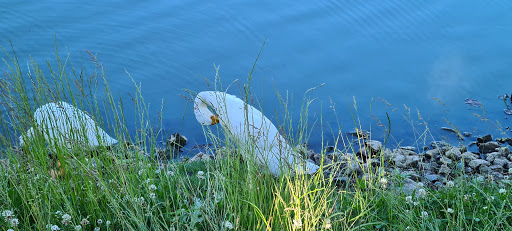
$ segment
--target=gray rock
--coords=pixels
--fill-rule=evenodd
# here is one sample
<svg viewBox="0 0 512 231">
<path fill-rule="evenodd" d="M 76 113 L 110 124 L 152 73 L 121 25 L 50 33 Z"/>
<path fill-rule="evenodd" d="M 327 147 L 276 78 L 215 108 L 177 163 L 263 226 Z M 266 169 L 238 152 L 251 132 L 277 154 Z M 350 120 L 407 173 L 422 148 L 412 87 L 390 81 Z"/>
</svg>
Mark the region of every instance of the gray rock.
<svg viewBox="0 0 512 231">
<path fill-rule="evenodd" d="M 413 168 L 417 167 L 420 160 L 420 157 L 417 155 L 410 155 L 405 157 L 405 166 L 408 167 L 413 167 Z"/>
<path fill-rule="evenodd" d="M 507 170 L 510 166 L 511 167 L 510 161 L 509 161 L 506 159 L 502 157 L 498 158 L 497 158 L 492 161 L 493 165 L 497 165 L 502 167 L 503 168 L 507 168 Z"/>
<path fill-rule="evenodd" d="M 496 159 L 502 157 L 502 155 L 498 152 L 491 152 L 493 153 L 488 153 L 485 158 L 487 161 L 492 162 Z"/>
<path fill-rule="evenodd" d="M 351 163 L 347 163 L 347 169 L 346 167 L 347 173 L 352 174 L 360 175 L 364 173 L 363 172 L 359 163 L 357 162 L 349 162 Z"/>
<path fill-rule="evenodd" d="M 408 178 L 405 178 L 403 182 L 402 190 L 405 194 L 410 195 L 412 194 L 419 189 L 418 183 Z"/>
<path fill-rule="evenodd" d="M 416 148 L 412 146 L 403 146 L 399 148 L 405 150 L 406 150 L 414 152 Z"/>
<path fill-rule="evenodd" d="M 501 147 L 499 143 L 497 142 L 489 142 L 485 143 L 481 143 L 479 146 L 479 152 L 483 154 L 492 153 L 490 152 L 495 152 L 497 148 Z"/>
<path fill-rule="evenodd" d="M 444 175 L 449 175 L 451 172 L 450 168 L 446 165 L 442 165 L 439 169 L 438 173 Z"/>
<path fill-rule="evenodd" d="M 419 161 L 418 166 L 417 168 L 421 171 L 428 171 L 432 169 L 431 163 L 420 162 Z"/>
<path fill-rule="evenodd" d="M 489 167 L 492 172 L 502 172 L 503 170 L 503 166 L 499 165 L 492 165 Z"/>
<path fill-rule="evenodd" d="M 494 180 L 503 180 L 504 178 L 503 174 L 502 174 L 498 172 L 492 172 L 490 173 Z"/>
<path fill-rule="evenodd" d="M 389 161 L 393 160 L 396 154 L 392 152 L 389 148 L 386 148 L 382 154 L 384 159 L 384 161 Z"/>
<path fill-rule="evenodd" d="M 473 160 L 469 162 L 469 166 L 474 169 L 477 169 L 483 165 L 484 166 L 488 166 L 491 164 L 488 161 L 480 159 L 477 159 Z"/>
<path fill-rule="evenodd" d="M 489 166 L 481 165 L 478 170 L 480 170 L 478 171 L 482 174 L 487 174 L 492 172 L 491 168 Z"/>
<path fill-rule="evenodd" d="M 473 135 L 472 134 L 471 132 L 463 132 L 463 134 L 465 137 L 469 137 Z"/>
<path fill-rule="evenodd" d="M 167 141 L 166 143 L 167 147 L 174 149 L 179 149 L 186 145 L 186 144 L 188 141 L 188 140 L 185 136 L 178 134 L 180 133 L 175 133 L 171 135 L 171 136 Z"/>
<path fill-rule="evenodd" d="M 432 141 L 430 144 L 430 145 L 433 149 L 444 148 L 448 148 L 452 146 L 446 142 L 442 141 Z"/>
<path fill-rule="evenodd" d="M 446 150 L 445 156 L 453 160 L 460 160 L 462 156 L 461 151 L 456 147 L 452 147 L 452 148 L 447 151 Z"/>
<path fill-rule="evenodd" d="M 382 148 L 382 142 L 374 140 L 368 140 L 365 142 L 365 146 L 369 149 L 370 153 L 375 154 L 380 152 Z"/>
<path fill-rule="evenodd" d="M 417 182 L 421 180 L 421 178 L 416 172 L 412 171 L 406 171 L 402 172 L 402 176 L 403 175 L 407 176 L 407 178 L 411 179 Z"/>
<path fill-rule="evenodd" d="M 190 159 L 189 158 L 188 163 L 192 163 L 198 161 L 208 161 L 214 158 L 210 155 L 206 154 L 202 152 L 201 152 L 197 154 Z"/>
<path fill-rule="evenodd" d="M 441 177 L 437 174 L 433 174 L 429 173 L 430 174 L 425 174 L 425 178 L 429 181 L 433 183 L 434 182 L 439 180 L 440 178 Z"/>
<path fill-rule="evenodd" d="M 443 156 L 439 159 L 439 163 L 442 164 L 446 165 L 447 164 L 451 164 L 452 162 L 452 160 L 450 158 Z"/>
<path fill-rule="evenodd" d="M 493 135 L 490 134 L 480 137 L 477 138 L 477 143 L 485 143 L 493 140 L 492 136 Z"/>
<path fill-rule="evenodd" d="M 396 166 L 401 167 L 405 167 L 405 163 L 406 157 L 403 155 L 396 155 L 395 157 L 394 155 L 393 161 Z"/>
<path fill-rule="evenodd" d="M 479 156 L 471 152 L 466 152 L 461 155 L 466 165 L 469 164 L 470 160 L 471 161 L 479 158 Z"/>
<path fill-rule="evenodd" d="M 427 160 L 435 158 L 437 156 L 441 155 L 442 151 L 442 149 L 438 148 L 433 148 L 435 149 L 428 150 L 425 152 L 423 154 Z"/>
<path fill-rule="evenodd" d="M 506 147 L 500 147 L 496 150 L 504 157 L 508 157 L 509 154 L 510 156 L 511 152 L 508 146 Z"/>
</svg>

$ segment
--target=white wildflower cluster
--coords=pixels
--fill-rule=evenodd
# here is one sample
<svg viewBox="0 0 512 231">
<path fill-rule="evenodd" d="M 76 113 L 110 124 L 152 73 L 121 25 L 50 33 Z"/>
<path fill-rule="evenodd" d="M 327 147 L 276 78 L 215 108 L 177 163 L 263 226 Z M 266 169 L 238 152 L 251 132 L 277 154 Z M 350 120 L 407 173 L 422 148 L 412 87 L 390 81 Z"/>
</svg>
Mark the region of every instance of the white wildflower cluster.
<svg viewBox="0 0 512 231">
<path fill-rule="evenodd" d="M 154 193 L 149 193 L 149 198 L 152 199 L 156 199 L 156 194 Z"/>
<path fill-rule="evenodd" d="M 427 213 L 429 212 L 423 211 L 421 213 L 421 218 L 425 218 L 424 219 L 428 217 L 429 214 Z"/>
<path fill-rule="evenodd" d="M 60 229 L 61 228 L 57 225 L 48 224 L 47 226 L 46 224 L 46 228 L 52 231 L 59 231 Z"/>
<path fill-rule="evenodd" d="M 449 188 L 453 188 L 455 185 L 453 181 L 448 181 L 447 183 L 446 181 L 446 186 Z"/>
<path fill-rule="evenodd" d="M 174 172 L 169 170 L 168 172 L 167 170 L 167 175 L 170 176 L 174 176 Z"/>
<path fill-rule="evenodd" d="M 293 219 L 293 225 L 292 223 L 293 229 L 302 229 L 303 224 L 302 223 L 301 219 Z"/>
<path fill-rule="evenodd" d="M 90 223 L 88 219 L 88 216 L 87 218 L 83 218 L 80 223 L 82 226 L 85 226 L 89 224 Z"/>
<path fill-rule="evenodd" d="M 144 197 L 139 197 L 141 198 L 134 197 L 133 202 L 141 204 L 143 204 L 145 201 Z"/>
<path fill-rule="evenodd" d="M 380 184 L 381 183 L 383 188 L 387 188 L 386 187 L 388 183 L 388 179 L 384 177 L 383 176 L 380 180 Z"/>
<path fill-rule="evenodd" d="M 417 193 L 420 198 L 424 198 L 427 194 L 427 191 L 425 189 L 421 188 L 422 189 L 419 189 Z"/>
<path fill-rule="evenodd" d="M 451 208 L 447 208 L 449 209 L 446 209 L 446 212 L 451 214 L 455 211 Z"/>
<path fill-rule="evenodd" d="M 230 222 L 226 220 L 224 223 L 224 227 L 228 230 L 230 230 L 234 228 L 233 224 Z"/>
<path fill-rule="evenodd" d="M 100 227 L 96 227 L 95 226 L 94 231 L 100 231 Z"/>
<path fill-rule="evenodd" d="M 155 191 L 157 188 L 154 184 L 150 184 L 152 185 L 149 185 L 148 189 L 151 191 Z"/>
<path fill-rule="evenodd" d="M 204 171 L 198 171 L 197 174 L 197 178 L 200 179 L 205 179 L 205 175 Z"/>
<path fill-rule="evenodd" d="M 504 194 L 508 191 L 506 189 L 502 188 L 501 189 L 500 188 L 498 192 L 501 194 Z"/>
<path fill-rule="evenodd" d="M 412 196 L 407 196 L 406 195 L 405 200 L 407 204 L 412 204 L 413 203 Z"/>
<path fill-rule="evenodd" d="M 9 222 L 10 227 L 17 227 L 19 223 L 19 221 L 15 216 L 14 212 L 11 210 L 3 210 L 1 214 L 4 218 L 4 219 L 8 224 Z"/>
<path fill-rule="evenodd" d="M 330 219 L 326 219 L 324 222 L 323 229 L 329 230 L 332 229 L 331 219 L 330 221 Z"/>
<path fill-rule="evenodd" d="M 83 227 L 79 225 L 75 225 L 74 228 L 75 231 L 80 231 L 82 228 Z"/>
<path fill-rule="evenodd" d="M 62 221 L 61 221 L 64 226 L 66 226 L 71 223 L 71 219 L 72 219 L 71 215 L 67 214 L 63 214 L 61 218 L 62 218 Z"/>
</svg>

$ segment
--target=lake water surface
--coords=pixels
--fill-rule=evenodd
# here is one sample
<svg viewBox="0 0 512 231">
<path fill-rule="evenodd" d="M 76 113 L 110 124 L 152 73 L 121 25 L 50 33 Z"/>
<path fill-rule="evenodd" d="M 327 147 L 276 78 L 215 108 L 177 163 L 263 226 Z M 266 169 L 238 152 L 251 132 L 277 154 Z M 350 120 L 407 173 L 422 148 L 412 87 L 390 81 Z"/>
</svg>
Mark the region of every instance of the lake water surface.
<svg viewBox="0 0 512 231">
<path fill-rule="evenodd" d="M 391 120 L 391 144 L 424 146 L 416 141 L 426 128 L 418 119 L 418 110 L 430 129 L 428 135 L 429 139 L 446 139 L 457 142 L 453 134 L 441 130 L 441 126 L 449 126 L 445 119 L 461 130 L 478 135 L 492 133 L 496 136 L 509 137 L 512 133 L 506 131 L 502 135 L 496 127 L 502 128 L 512 125 L 504 112 L 505 103 L 497 97 L 512 91 L 512 2 L 507 0 L 485 1 L 412 1 L 408 0 L 372 1 L 171 1 L 12 1 L 0 0 L 0 46 L 10 49 L 10 40 L 21 63 L 28 62 L 30 57 L 39 62 L 54 58 L 55 41 L 61 54 L 70 53 L 74 66 L 80 67 L 89 62 L 88 50 L 95 54 L 104 65 L 114 94 L 129 100 L 128 92 L 134 92 L 134 87 L 125 70 L 142 86 L 143 95 L 156 115 L 163 100 L 165 104 L 163 117 L 166 131 L 183 133 L 193 145 L 204 143 L 203 131 L 193 115 L 191 104 L 179 95 L 188 95 L 183 89 L 188 89 L 196 92 L 213 89 L 205 83 L 204 78 L 215 80 L 215 66 L 219 66 L 220 77 L 224 86 L 238 79 L 227 92 L 241 97 L 240 87 L 245 83 L 260 49 L 264 45 L 253 74 L 251 89 L 266 115 L 277 124 L 277 116 L 282 112 L 275 91 L 294 100 L 289 103 L 297 123 L 304 93 L 310 88 L 326 83 L 322 87 L 307 94 L 317 100 L 310 107 L 309 122 L 322 118 L 323 126 L 315 126 L 310 141 L 312 147 L 320 149 L 322 127 L 326 142 L 333 143 L 331 130 L 347 132 L 355 128 L 354 115 L 363 129 L 372 130 L 373 138 L 383 141 L 386 137 L 384 128 L 378 125 L 380 121 L 388 127 L 387 112 Z M 483 115 L 482 109 L 464 104 L 465 98 L 473 98 L 483 103 L 488 121 L 483 121 L 472 113 Z M 468 138 L 463 142 L 467 144 L 475 138 Z M 357 112 L 354 108 L 354 97 L 357 103 Z M 410 119 L 406 108 L 410 109 Z"/>
</svg>

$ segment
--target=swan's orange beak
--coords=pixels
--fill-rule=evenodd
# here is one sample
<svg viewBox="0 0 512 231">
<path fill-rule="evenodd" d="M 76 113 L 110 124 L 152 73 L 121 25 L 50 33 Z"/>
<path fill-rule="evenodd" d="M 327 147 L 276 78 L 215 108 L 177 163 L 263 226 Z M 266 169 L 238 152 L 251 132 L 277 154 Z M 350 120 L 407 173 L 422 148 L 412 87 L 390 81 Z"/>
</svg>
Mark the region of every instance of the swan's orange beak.
<svg viewBox="0 0 512 231">
<path fill-rule="evenodd" d="M 213 115 L 210 117 L 212 121 L 211 125 L 212 125 L 216 124 L 220 122 L 219 119 L 218 115 Z"/>
</svg>

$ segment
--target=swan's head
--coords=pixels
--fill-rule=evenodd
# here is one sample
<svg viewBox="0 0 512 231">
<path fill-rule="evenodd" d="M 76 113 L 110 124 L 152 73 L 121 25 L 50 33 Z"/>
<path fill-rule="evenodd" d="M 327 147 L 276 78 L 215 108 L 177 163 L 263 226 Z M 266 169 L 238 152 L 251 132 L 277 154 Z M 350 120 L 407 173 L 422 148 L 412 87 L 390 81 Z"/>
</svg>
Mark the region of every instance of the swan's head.
<svg viewBox="0 0 512 231">
<path fill-rule="evenodd" d="M 212 113 L 208 106 L 215 107 L 217 100 L 217 94 L 215 94 L 215 92 L 208 91 L 204 91 L 206 92 L 200 92 L 196 97 L 194 103 L 194 114 L 195 112 L 196 119 L 200 124 L 205 125 L 212 125 L 216 124 L 220 122 L 219 116 Z"/>
</svg>

